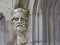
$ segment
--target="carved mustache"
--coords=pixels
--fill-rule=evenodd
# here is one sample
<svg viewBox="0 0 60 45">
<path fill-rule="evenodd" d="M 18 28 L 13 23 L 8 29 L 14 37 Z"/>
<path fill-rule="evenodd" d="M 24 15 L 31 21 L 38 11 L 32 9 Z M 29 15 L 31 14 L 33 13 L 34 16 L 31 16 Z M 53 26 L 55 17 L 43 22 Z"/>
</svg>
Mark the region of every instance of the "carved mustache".
<svg viewBox="0 0 60 45">
<path fill-rule="evenodd" d="M 15 26 L 22 26 L 26 24 L 24 24 L 19 22 L 15 24 L 17 25 Z"/>
<path fill-rule="evenodd" d="M 16 27 L 21 26 L 23 25 L 21 24 L 16 24 Z"/>
</svg>

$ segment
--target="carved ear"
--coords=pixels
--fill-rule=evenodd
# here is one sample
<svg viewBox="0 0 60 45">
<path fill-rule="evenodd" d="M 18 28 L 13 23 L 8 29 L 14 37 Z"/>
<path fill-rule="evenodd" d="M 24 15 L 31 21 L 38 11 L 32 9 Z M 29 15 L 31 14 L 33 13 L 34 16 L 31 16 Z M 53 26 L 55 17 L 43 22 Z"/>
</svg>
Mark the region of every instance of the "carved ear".
<svg viewBox="0 0 60 45">
<path fill-rule="evenodd" d="M 15 9 L 11 9 L 11 10 L 13 13 Z"/>
<path fill-rule="evenodd" d="M 16 9 L 11 9 L 11 16 L 13 16 L 14 10 Z"/>
<path fill-rule="evenodd" d="M 12 18 L 14 17 L 10 18 L 9 22 L 12 24 L 13 24 L 13 20 L 12 22 L 13 19 Z"/>
<path fill-rule="evenodd" d="M 27 9 L 24 13 L 26 16 L 27 18 L 29 15 L 29 10 Z"/>
<path fill-rule="evenodd" d="M 28 9 L 26 10 L 27 14 L 29 14 L 29 10 Z"/>
</svg>

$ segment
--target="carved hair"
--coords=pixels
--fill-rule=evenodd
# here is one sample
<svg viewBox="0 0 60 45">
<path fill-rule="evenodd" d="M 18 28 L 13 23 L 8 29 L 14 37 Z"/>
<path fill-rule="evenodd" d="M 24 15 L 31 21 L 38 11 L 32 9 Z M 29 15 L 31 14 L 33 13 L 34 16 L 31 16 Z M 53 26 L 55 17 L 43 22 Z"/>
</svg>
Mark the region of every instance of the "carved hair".
<svg viewBox="0 0 60 45">
<path fill-rule="evenodd" d="M 19 12 L 24 14 L 25 15 L 29 13 L 29 11 L 27 10 L 25 10 L 21 8 L 16 8 L 18 9 L 12 9 L 11 11 L 12 17 L 14 13 L 18 13 Z"/>
</svg>

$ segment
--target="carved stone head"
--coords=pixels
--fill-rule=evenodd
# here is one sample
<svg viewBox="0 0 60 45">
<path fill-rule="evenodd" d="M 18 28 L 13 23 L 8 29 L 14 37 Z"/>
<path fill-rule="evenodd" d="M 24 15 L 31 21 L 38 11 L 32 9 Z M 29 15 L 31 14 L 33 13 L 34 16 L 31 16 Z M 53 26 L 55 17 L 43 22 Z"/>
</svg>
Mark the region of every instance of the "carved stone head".
<svg viewBox="0 0 60 45">
<path fill-rule="evenodd" d="M 18 8 L 14 10 L 12 14 L 12 22 L 13 24 L 17 30 L 17 31 L 21 30 L 19 31 L 25 31 L 26 30 L 26 26 L 28 18 L 27 15 L 27 11 L 21 8 Z"/>
</svg>

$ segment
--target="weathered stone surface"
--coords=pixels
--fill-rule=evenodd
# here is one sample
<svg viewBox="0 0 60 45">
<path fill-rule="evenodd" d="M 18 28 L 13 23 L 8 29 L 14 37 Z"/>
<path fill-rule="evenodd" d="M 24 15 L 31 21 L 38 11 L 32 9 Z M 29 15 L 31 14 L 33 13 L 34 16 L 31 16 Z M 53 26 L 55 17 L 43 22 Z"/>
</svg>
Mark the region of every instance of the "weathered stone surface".
<svg viewBox="0 0 60 45">
<path fill-rule="evenodd" d="M 30 13 L 29 25 L 28 30 L 27 37 L 29 37 L 29 43 L 26 45 L 60 45 L 60 34 L 59 36 L 60 32 L 60 27 L 59 29 L 60 25 L 60 0 L 40 0 L 40 3 L 39 0 L 29 0 L 29 4 L 27 3 L 25 4 L 28 4 L 24 7 L 29 6 L 27 8 L 29 9 Z M 12 0 L 7 1 L 9 0 L 0 0 L 0 5 L 1 3 L 0 8 L 0 12 L 2 12 L 6 18 L 6 20 L 9 20 L 11 16 L 11 10 L 7 8 L 11 8 L 14 7 L 16 0 L 13 0 L 13 7 L 12 4 Z M 8 35 L 12 36 L 11 35 L 11 33 L 10 31 Z M 10 42 L 9 45 L 14 45 L 10 43 L 13 43 L 11 42 Z M 33 41 L 37 41 L 38 42 L 33 42 Z M 8 24 L 8 23 L 7 22 L 7 24 Z M 32 42 L 34 43 L 31 43 Z"/>
</svg>

